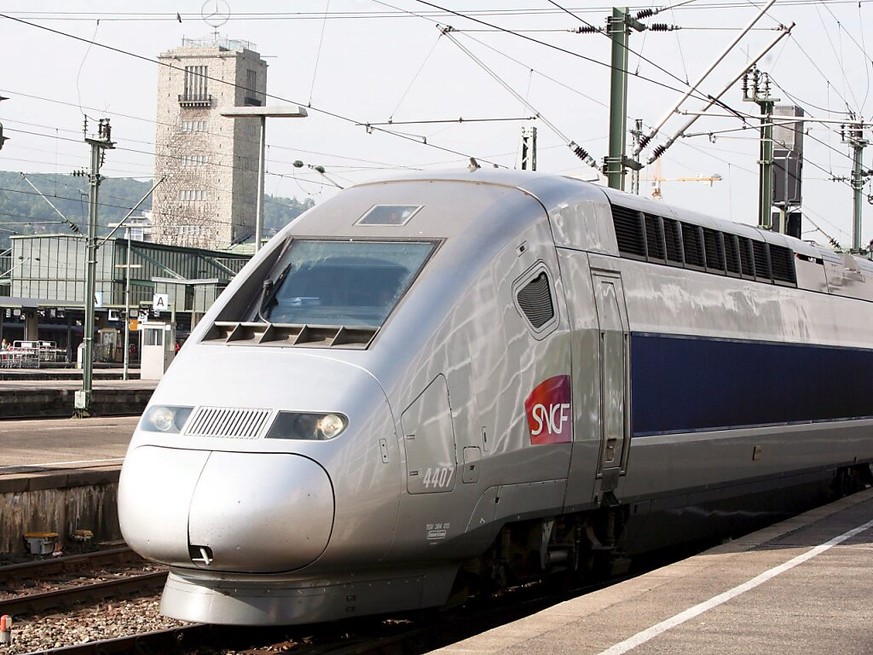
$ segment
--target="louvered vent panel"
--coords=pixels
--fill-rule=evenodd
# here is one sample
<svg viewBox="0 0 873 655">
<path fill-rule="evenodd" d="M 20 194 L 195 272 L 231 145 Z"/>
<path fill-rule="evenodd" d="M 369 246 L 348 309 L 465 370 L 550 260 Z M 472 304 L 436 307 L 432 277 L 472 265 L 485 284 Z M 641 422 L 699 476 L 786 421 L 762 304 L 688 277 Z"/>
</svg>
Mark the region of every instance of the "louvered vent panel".
<svg viewBox="0 0 873 655">
<path fill-rule="evenodd" d="M 646 237 L 648 258 L 661 260 L 665 259 L 662 235 L 662 226 L 660 217 L 646 213 L 645 217 Z"/>
<path fill-rule="evenodd" d="M 704 263 L 702 246 L 700 242 L 700 230 L 698 226 L 690 224 L 682 223 L 682 235 L 684 250 L 685 263 L 689 265 L 703 267 Z"/>
<path fill-rule="evenodd" d="M 706 264 L 708 269 L 721 271 L 725 271 L 725 257 L 719 232 L 708 228 L 703 228 L 706 259 Z"/>
<path fill-rule="evenodd" d="M 185 433 L 192 436 L 203 436 L 228 438 L 253 439 L 257 437 L 270 415 L 270 410 L 260 409 L 201 407 L 195 413 L 189 423 Z"/>
<path fill-rule="evenodd" d="M 752 244 L 750 239 L 743 237 L 739 237 L 741 268 L 742 274 L 752 277 L 755 275 L 754 260 L 752 252 Z"/>
<path fill-rule="evenodd" d="M 554 316 L 554 311 L 548 279 L 546 272 L 541 272 L 537 277 L 522 288 L 517 295 L 518 304 L 533 327 L 538 329 L 550 321 Z"/>
<path fill-rule="evenodd" d="M 770 265 L 770 261 L 768 255 L 767 249 L 768 244 L 758 241 L 752 241 L 755 265 L 756 277 L 759 279 L 772 279 Z"/>
<path fill-rule="evenodd" d="M 737 246 L 737 236 L 730 234 L 724 234 L 724 243 L 726 266 L 728 272 L 736 274 L 740 274 L 741 272 L 738 247 Z"/>
<path fill-rule="evenodd" d="M 613 218 L 619 250 L 622 255 L 629 255 L 644 258 L 646 254 L 642 220 L 642 214 L 637 211 L 613 204 L 612 209 Z"/>
<path fill-rule="evenodd" d="M 796 275 L 794 255 L 793 251 L 788 248 L 771 244 L 769 248 L 773 279 L 792 284 L 796 284 Z"/>
<path fill-rule="evenodd" d="M 666 260 L 672 262 L 682 264 L 683 260 L 679 229 L 679 225 L 677 221 L 671 219 L 663 218 L 663 224 L 666 248 Z"/>
</svg>

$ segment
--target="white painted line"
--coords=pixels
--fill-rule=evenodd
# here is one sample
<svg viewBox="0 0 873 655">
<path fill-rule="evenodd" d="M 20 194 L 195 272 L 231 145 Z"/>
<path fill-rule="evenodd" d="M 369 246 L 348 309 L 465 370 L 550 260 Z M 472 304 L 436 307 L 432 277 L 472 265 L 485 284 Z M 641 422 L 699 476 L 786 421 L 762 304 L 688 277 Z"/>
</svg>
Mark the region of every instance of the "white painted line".
<svg viewBox="0 0 873 655">
<path fill-rule="evenodd" d="M 70 431 L 70 425 L 63 425 L 59 426 L 40 427 L 37 429 L 40 431 Z M 88 424 L 88 430 L 111 429 L 115 429 L 120 426 L 117 424 L 106 424 L 102 425 L 92 424 Z"/>
<path fill-rule="evenodd" d="M 639 633 L 603 651 L 598 655 L 621 655 L 647 642 L 657 636 L 699 615 L 724 603 L 815 557 L 852 537 L 873 527 L 873 520 L 866 523 L 832 539 L 780 565 L 762 573 L 751 580 L 697 605 Z"/>
</svg>

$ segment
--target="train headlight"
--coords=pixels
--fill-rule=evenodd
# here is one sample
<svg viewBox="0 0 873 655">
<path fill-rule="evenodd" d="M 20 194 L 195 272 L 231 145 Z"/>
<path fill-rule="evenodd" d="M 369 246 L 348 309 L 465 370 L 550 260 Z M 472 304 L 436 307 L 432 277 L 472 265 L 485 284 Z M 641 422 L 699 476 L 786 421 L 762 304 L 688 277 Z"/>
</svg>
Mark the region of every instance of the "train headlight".
<svg viewBox="0 0 873 655">
<path fill-rule="evenodd" d="M 328 440 L 336 437 L 343 432 L 348 424 L 348 420 L 345 416 L 335 413 L 320 414 L 312 413 L 286 412 L 279 412 L 268 433 L 266 438 L 296 440 Z"/>
<path fill-rule="evenodd" d="M 327 414 L 318 421 L 318 430 L 323 434 L 325 439 L 332 439 L 341 433 L 345 427 L 345 421 L 338 414 Z"/>
<path fill-rule="evenodd" d="M 179 433 L 193 410 L 191 407 L 159 406 L 152 406 L 145 413 L 140 422 L 140 429 L 145 431 L 169 433 Z"/>
</svg>

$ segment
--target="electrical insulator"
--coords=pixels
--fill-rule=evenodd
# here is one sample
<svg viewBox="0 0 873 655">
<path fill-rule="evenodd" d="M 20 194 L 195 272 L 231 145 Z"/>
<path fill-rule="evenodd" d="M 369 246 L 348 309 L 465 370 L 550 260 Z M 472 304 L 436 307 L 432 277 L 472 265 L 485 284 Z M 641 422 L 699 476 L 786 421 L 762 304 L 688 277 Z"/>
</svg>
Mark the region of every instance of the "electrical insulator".
<svg viewBox="0 0 873 655">
<path fill-rule="evenodd" d="M 653 151 L 653 160 L 657 159 L 666 151 L 666 147 L 663 145 L 658 145 Z"/>
<path fill-rule="evenodd" d="M 640 138 L 638 148 L 640 150 L 644 149 L 650 141 L 651 140 L 651 136 L 647 135 L 642 135 Z"/>
<path fill-rule="evenodd" d="M 646 8 L 637 12 L 636 17 L 639 21 L 650 17 L 655 14 L 654 10 L 650 8 Z"/>
<path fill-rule="evenodd" d="M 580 159 L 586 162 L 590 156 L 588 152 L 582 147 L 577 145 L 573 150 L 574 154 Z"/>
</svg>

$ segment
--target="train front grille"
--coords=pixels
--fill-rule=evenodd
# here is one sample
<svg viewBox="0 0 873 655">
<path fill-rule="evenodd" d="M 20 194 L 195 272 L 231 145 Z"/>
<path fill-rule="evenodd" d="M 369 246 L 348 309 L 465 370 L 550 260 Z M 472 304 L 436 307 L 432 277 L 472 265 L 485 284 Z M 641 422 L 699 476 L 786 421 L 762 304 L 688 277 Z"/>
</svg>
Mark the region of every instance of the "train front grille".
<svg viewBox="0 0 873 655">
<path fill-rule="evenodd" d="M 257 438 L 270 417 L 271 411 L 266 409 L 199 407 L 188 423 L 185 433 L 192 436 L 203 436 L 229 438 L 252 439 Z"/>
</svg>

